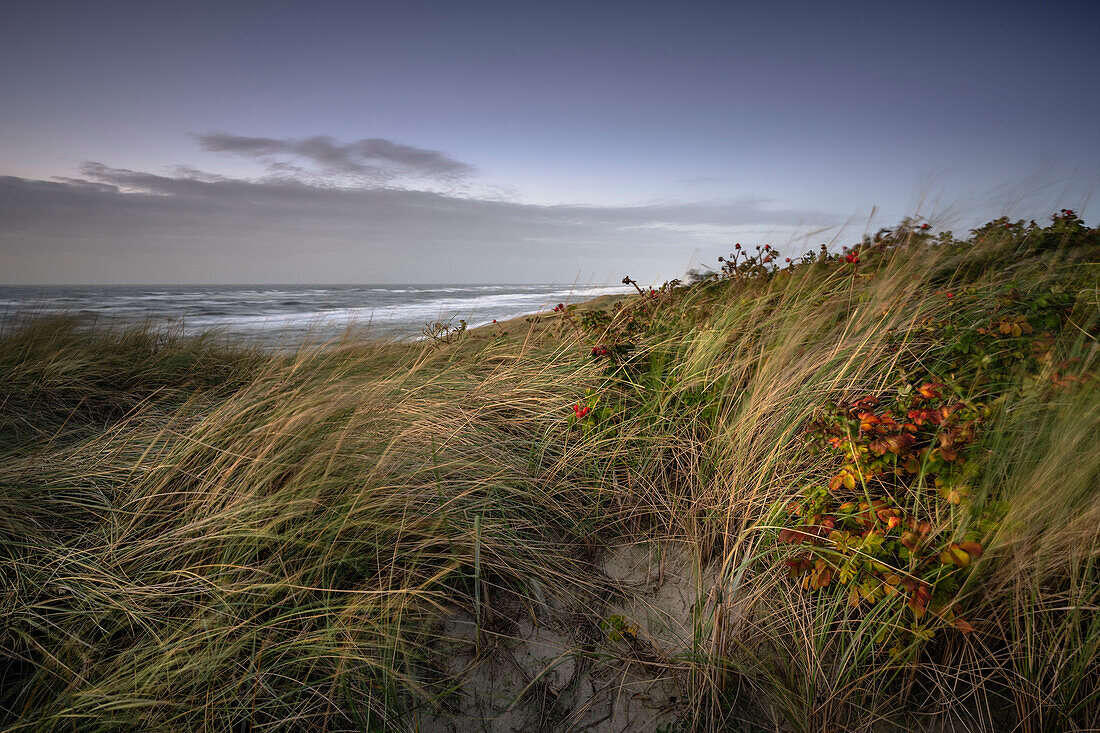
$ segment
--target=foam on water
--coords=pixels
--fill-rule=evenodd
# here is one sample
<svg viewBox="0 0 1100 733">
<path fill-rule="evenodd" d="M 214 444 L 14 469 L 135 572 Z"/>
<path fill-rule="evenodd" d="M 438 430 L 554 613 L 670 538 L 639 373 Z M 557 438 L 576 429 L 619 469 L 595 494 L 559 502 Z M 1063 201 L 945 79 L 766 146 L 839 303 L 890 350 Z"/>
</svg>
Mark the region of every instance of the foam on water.
<svg viewBox="0 0 1100 733">
<path fill-rule="evenodd" d="M 71 286 L 0 287 L 0 324 L 8 325 L 29 314 L 77 314 L 89 320 L 111 323 L 150 322 L 177 327 L 189 334 L 216 331 L 229 337 L 243 337 L 269 343 L 335 337 L 350 327 L 367 327 L 368 333 L 381 338 L 416 338 L 429 322 L 466 320 L 470 328 L 552 307 L 559 302 L 575 303 L 604 294 L 632 292 L 624 286 L 510 285 L 488 284 L 465 286 L 437 285 L 352 286 L 322 285 L 292 286 Z"/>
</svg>

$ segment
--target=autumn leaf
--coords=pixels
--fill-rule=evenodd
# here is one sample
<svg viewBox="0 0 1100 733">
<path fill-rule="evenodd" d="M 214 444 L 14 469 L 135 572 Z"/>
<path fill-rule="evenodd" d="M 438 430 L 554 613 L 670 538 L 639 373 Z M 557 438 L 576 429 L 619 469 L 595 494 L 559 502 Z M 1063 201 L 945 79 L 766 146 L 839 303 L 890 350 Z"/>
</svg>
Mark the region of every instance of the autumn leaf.
<svg viewBox="0 0 1100 733">
<path fill-rule="evenodd" d="M 895 510 L 888 507 L 878 508 L 876 515 L 883 523 L 888 523 L 891 518 L 897 518 Z"/>
<path fill-rule="evenodd" d="M 967 542 L 958 543 L 958 547 L 972 557 L 980 557 L 983 553 L 983 548 L 981 544 L 975 541 L 965 541 Z"/>
<path fill-rule="evenodd" d="M 778 538 L 780 542 L 790 544 L 800 544 L 805 542 L 810 543 L 813 537 L 806 532 L 797 530 L 785 529 L 780 531 Z"/>
<path fill-rule="evenodd" d="M 850 473 L 848 469 L 844 469 L 831 480 L 829 489 L 832 491 L 837 491 L 842 487 L 851 490 L 855 490 L 855 477 Z"/>
<path fill-rule="evenodd" d="M 931 600 L 931 590 L 927 585 L 921 584 L 914 589 L 907 603 L 908 606 L 918 620 L 924 616 L 928 608 L 928 605 Z"/>
<path fill-rule="evenodd" d="M 920 395 L 926 399 L 936 399 L 942 397 L 938 389 L 944 385 L 941 384 L 928 382 L 921 385 L 917 390 Z"/>
<path fill-rule="evenodd" d="M 805 573 L 812 568 L 810 561 L 805 555 L 794 558 L 789 558 L 783 561 L 788 567 L 788 577 L 795 578 Z"/>
<path fill-rule="evenodd" d="M 879 424 L 882 422 L 880 418 L 873 413 L 869 412 L 862 412 L 857 416 L 860 420 L 860 430 L 864 432 L 871 430 L 874 426 Z"/>
<path fill-rule="evenodd" d="M 909 450 L 915 442 L 914 436 L 908 433 L 901 433 L 900 434 L 889 436 L 885 440 L 888 451 L 896 455 L 899 455 Z"/>
<path fill-rule="evenodd" d="M 971 556 L 956 543 L 951 543 L 946 550 L 942 552 L 940 557 L 941 563 L 949 565 L 953 564 L 963 568 L 970 566 Z"/>
<path fill-rule="evenodd" d="M 812 577 L 812 587 L 815 589 L 821 589 L 827 587 L 833 578 L 833 568 L 823 559 L 818 559 L 815 564 L 815 568 Z"/>
<path fill-rule="evenodd" d="M 857 409 L 869 407 L 876 407 L 879 403 L 879 399 L 875 396 L 871 394 L 868 394 L 856 400 L 853 404 L 853 408 Z"/>
<path fill-rule="evenodd" d="M 960 616 L 956 616 L 952 623 L 956 629 L 965 634 L 968 634 L 974 632 L 974 627 L 968 622 Z"/>
<path fill-rule="evenodd" d="M 944 419 L 942 410 L 914 409 L 908 411 L 907 416 L 910 421 L 917 426 L 922 426 L 926 423 L 930 423 L 934 425 L 939 425 L 942 419 Z"/>
</svg>

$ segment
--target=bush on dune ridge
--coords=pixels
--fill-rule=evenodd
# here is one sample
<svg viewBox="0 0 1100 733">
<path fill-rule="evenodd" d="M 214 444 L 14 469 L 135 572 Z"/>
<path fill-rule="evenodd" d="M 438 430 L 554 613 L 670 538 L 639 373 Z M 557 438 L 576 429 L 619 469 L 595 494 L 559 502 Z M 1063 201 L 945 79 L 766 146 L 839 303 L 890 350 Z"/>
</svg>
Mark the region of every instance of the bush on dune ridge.
<svg viewBox="0 0 1100 733">
<path fill-rule="evenodd" d="M 723 548 L 735 587 L 725 589 L 735 605 L 750 596 L 764 601 L 717 635 L 744 646 L 719 661 L 786 707 L 788 723 L 808 730 L 839 724 L 855 728 L 913 707 L 924 710 L 980 699 L 969 729 L 992 727 L 990 708 L 1011 703 L 1025 729 L 1058 730 L 1097 721 L 1095 642 L 1066 646 L 1058 634 L 1085 641 L 1080 616 L 1038 615 L 1039 607 L 1091 608 L 1098 597 L 1092 573 L 1097 519 L 1094 366 L 1097 325 L 1095 274 L 1086 262 L 1097 254 L 1098 235 L 1065 210 L 1046 228 L 998 220 L 963 243 L 907 222 L 838 255 L 812 252 L 783 268 L 770 247 L 746 259 L 732 254 L 722 269 L 681 298 L 654 294 L 646 312 L 651 343 L 634 345 L 627 318 L 608 324 L 609 390 L 622 405 L 601 415 L 613 433 L 647 421 L 679 427 L 680 434 L 656 450 L 654 465 L 667 466 L 658 455 L 697 442 L 679 517 L 692 519 L 687 533 Z M 1061 680 L 1032 645 L 1047 645 L 1072 657 L 1070 679 Z M 1005 574 L 1009 547 L 1034 575 Z M 683 321 L 700 312 L 710 314 L 688 332 Z M 1024 604 L 1021 588 L 1033 599 L 1050 592 L 1041 606 Z M 653 430 L 639 426 L 633 444 Z M 1025 675 L 1019 665 L 1021 652 L 1031 665 Z M 1037 510 L 1058 516 L 1040 522 Z"/>
<path fill-rule="evenodd" d="M 1095 364 L 1098 232 L 1064 210 L 1047 227 L 997 220 L 960 241 L 908 221 L 837 255 L 818 250 L 789 263 L 771 248 L 730 257 L 718 274 L 644 293 L 603 315 L 560 310 L 551 317 L 577 324 L 539 337 L 470 338 L 426 348 L 351 345 L 263 359 L 180 339 L 88 334 L 40 324 L 5 336 L 0 349 L 6 398 L 0 421 L 21 443 L 0 466 L 5 505 L 0 704 L 6 729 L 406 729 L 420 710 L 446 709 L 454 684 L 434 661 L 437 620 L 462 609 L 491 631 L 510 605 L 601 592 L 589 568 L 602 547 L 637 536 L 686 546 L 720 578 L 700 615 L 696 653 L 674 661 L 689 687 L 683 725 L 720 729 L 753 699 L 762 724 L 803 730 L 940 728 L 1082 730 L 1100 725 L 1097 670 L 1100 528 Z M 67 419 L 98 427 L 50 443 Z"/>
</svg>

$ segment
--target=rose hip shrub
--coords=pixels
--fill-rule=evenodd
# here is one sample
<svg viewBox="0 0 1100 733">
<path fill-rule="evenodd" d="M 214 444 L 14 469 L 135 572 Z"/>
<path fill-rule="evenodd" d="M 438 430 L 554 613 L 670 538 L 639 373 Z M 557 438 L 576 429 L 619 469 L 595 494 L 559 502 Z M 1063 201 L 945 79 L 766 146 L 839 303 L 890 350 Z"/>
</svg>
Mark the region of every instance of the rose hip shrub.
<svg viewBox="0 0 1100 733">
<path fill-rule="evenodd" d="M 1023 275 L 1015 282 L 989 284 L 985 275 L 1040 262 L 1052 274 L 1061 262 L 1092 261 L 1100 250 L 1100 230 L 1087 227 L 1073 211 L 1061 209 L 1048 226 L 998 219 L 974 230 L 966 241 L 912 218 L 866 237 L 853 248 L 833 253 L 824 245 L 791 261 L 772 248 L 737 246 L 716 272 L 694 274 L 690 285 L 668 284 L 659 291 L 638 291 L 640 296 L 608 313 L 593 311 L 581 317 L 588 358 L 605 361 L 604 403 L 591 391 L 570 420 L 586 431 L 612 429 L 624 413 L 651 418 L 654 431 L 675 432 L 677 419 L 693 421 L 694 430 L 705 430 L 731 392 L 723 382 L 698 392 L 678 388 L 670 365 L 677 361 L 668 344 L 676 344 L 685 322 L 704 323 L 710 302 L 720 302 L 727 287 L 743 299 L 768 296 L 768 283 L 785 278 L 850 278 L 853 284 L 869 280 L 893 257 L 929 253 L 923 319 L 887 337 L 889 371 L 876 391 L 834 396 L 805 427 L 812 473 L 824 478 L 805 486 L 773 515 L 776 545 L 792 578 L 806 593 L 833 594 L 850 608 L 847 615 L 871 624 L 877 640 L 895 656 L 911 656 L 940 630 L 969 633 L 983 620 L 967 613 L 990 559 L 988 542 L 1011 508 L 997 496 L 979 491 L 991 460 L 983 445 L 1000 419 L 1028 389 L 1047 397 L 1054 391 L 1076 389 L 1084 377 L 1059 344 L 1079 337 L 1086 319 L 1073 315 L 1080 294 L 1071 275 Z M 1096 341 L 1100 335 L 1089 325 L 1084 337 Z"/>
<path fill-rule="evenodd" d="M 835 254 L 824 246 L 790 262 L 770 246 L 736 246 L 730 256 L 719 258 L 720 269 L 687 287 L 756 290 L 776 277 L 867 273 L 867 278 L 888 259 L 918 249 L 943 250 L 933 261 L 947 264 L 943 273 L 929 273 L 929 281 L 944 288 L 928 293 L 931 315 L 888 338 L 893 389 L 838 397 L 820 409 L 805 431 L 818 470 L 829 476 L 819 484 L 806 486 L 791 503 L 779 509 L 777 539 L 791 577 L 807 592 L 839 593 L 856 616 L 875 614 L 878 640 L 895 655 L 914 653 L 942 627 L 969 633 L 973 628 L 965 607 L 968 592 L 980 586 L 988 540 L 1010 508 L 995 497 L 973 495 L 987 465 L 981 440 L 1024 389 L 1073 389 L 1076 370 L 1059 358 L 1056 343 L 1070 325 L 1077 293 L 1064 278 L 1043 284 L 1041 277 L 994 285 L 976 285 L 992 263 L 1000 271 L 1007 261 L 1035 256 L 1086 256 L 1100 247 L 1100 231 L 1087 228 L 1072 210 L 1060 210 L 1048 226 L 998 219 L 972 231 L 968 240 L 956 240 L 950 232 L 934 232 L 930 224 L 910 218 Z M 640 298 L 609 313 L 587 313 L 581 324 L 591 340 L 591 358 L 607 361 L 607 376 L 630 376 L 607 384 L 627 393 L 613 401 L 640 411 L 648 404 L 641 390 L 664 384 L 661 417 L 683 413 L 703 418 L 718 413 L 722 389 L 699 395 L 677 389 L 660 367 L 668 358 L 641 346 L 672 319 L 678 328 L 677 296 L 683 289 L 670 284 L 659 291 L 638 290 Z M 592 426 L 614 422 L 618 411 L 592 401 L 593 411 L 579 421 Z"/>
<path fill-rule="evenodd" d="M 778 514 L 778 544 L 792 548 L 785 560 L 790 576 L 808 591 L 842 592 L 855 613 L 875 608 L 881 620 L 876 638 L 894 655 L 914 653 L 941 627 L 952 627 L 967 634 L 974 629 L 965 614 L 966 591 L 980 584 L 986 542 L 1010 508 L 994 498 L 971 495 L 987 465 L 980 441 L 1002 410 L 1010 409 L 1025 389 L 1062 390 L 1078 387 L 1082 376 L 1065 376 L 1072 364 L 1057 357 L 1060 336 L 1073 330 L 1076 293 L 1064 284 L 1034 285 L 1026 291 L 1020 282 L 1000 286 L 937 292 L 943 308 L 892 340 L 896 390 L 844 398 L 824 406 L 805 431 L 811 455 L 832 475 L 828 481 L 809 486 Z"/>
<path fill-rule="evenodd" d="M 791 576 L 810 592 L 842 585 L 849 607 L 857 609 L 886 604 L 893 607 L 876 640 L 892 643 L 891 652 L 898 655 L 915 641 L 930 639 L 937 625 L 947 623 L 966 633 L 973 629 L 954 601 L 984 552 L 983 539 L 1002 517 L 1006 507 L 995 502 L 971 508 L 970 488 L 977 464 L 970 460 L 978 433 L 992 411 L 987 405 L 945 398 L 941 384 L 928 382 L 913 389 L 909 384 L 890 395 L 869 394 L 822 408 L 806 433 L 820 460 L 837 468 L 827 485 L 809 487 L 785 508 L 778 542 L 794 546 L 795 552 L 784 560 Z M 964 527 L 959 521 L 964 515 L 971 519 Z"/>
</svg>

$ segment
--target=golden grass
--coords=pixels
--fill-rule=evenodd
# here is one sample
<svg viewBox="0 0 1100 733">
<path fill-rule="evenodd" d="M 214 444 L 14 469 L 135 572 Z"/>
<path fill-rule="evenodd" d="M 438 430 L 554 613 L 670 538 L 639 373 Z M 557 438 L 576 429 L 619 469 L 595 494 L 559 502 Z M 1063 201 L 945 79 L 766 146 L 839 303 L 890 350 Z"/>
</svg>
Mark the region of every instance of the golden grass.
<svg viewBox="0 0 1100 733">
<path fill-rule="evenodd" d="M 831 468 L 808 453 L 801 433 L 820 405 L 841 395 L 894 389 L 901 365 L 937 366 L 921 324 L 958 308 L 941 291 L 964 271 L 957 250 L 929 248 L 884 258 L 877 268 L 858 272 L 807 266 L 757 283 L 714 282 L 681 289 L 662 302 L 623 368 L 606 370 L 570 328 L 508 326 L 508 336 L 483 331 L 450 345 L 335 344 L 275 357 L 150 333 L 85 333 L 67 322 L 41 322 L 1 337 L 4 394 L 1 535 L 0 723 L 6 730 L 207 729 L 406 730 L 427 714 L 444 716 L 464 682 L 440 671 L 440 624 L 463 613 L 475 621 L 478 660 L 511 636 L 520 618 L 580 602 L 578 645 L 562 657 L 611 660 L 678 679 L 685 690 L 677 714 L 684 726 L 710 730 L 733 724 L 802 730 L 1088 730 L 1100 725 L 1097 679 L 1100 531 L 1098 400 L 1090 376 L 1095 367 L 1096 303 L 1092 269 L 1056 258 L 1016 261 L 966 277 L 976 294 L 969 307 L 978 319 L 1000 286 L 1066 282 L 1082 290 L 1059 347 L 1083 382 L 1065 391 L 1040 388 L 1068 375 L 1049 363 L 1000 414 L 982 446 L 988 467 L 976 492 L 1011 506 L 968 596 L 977 630 L 973 635 L 942 633 L 916 657 L 894 663 L 873 641 L 880 626 L 896 622 L 882 609 L 851 613 L 839 592 L 805 593 L 786 580 L 774 548 L 776 509 L 809 484 L 828 482 Z M 619 545 L 644 540 L 687 551 L 699 593 L 688 619 L 695 646 L 675 658 L 660 657 L 660 639 L 610 647 L 599 625 L 620 592 L 599 572 L 599 560 Z M 598 391 L 612 418 L 585 430 L 566 420 L 587 387 Z"/>
</svg>

